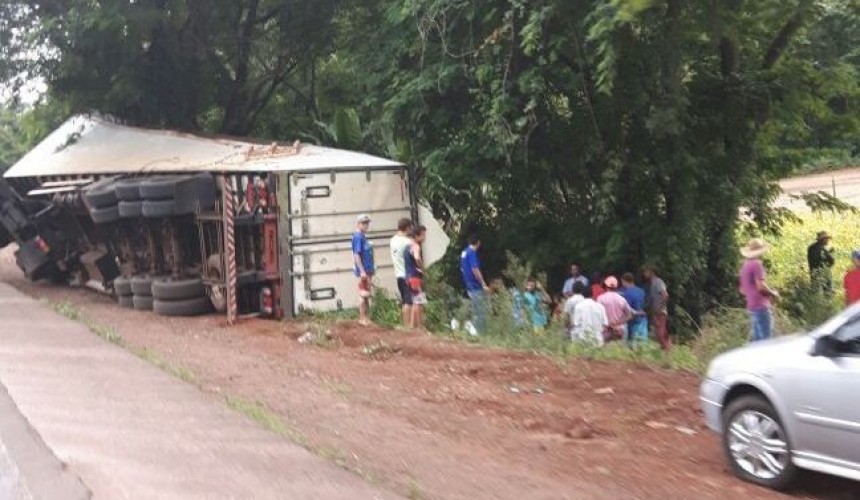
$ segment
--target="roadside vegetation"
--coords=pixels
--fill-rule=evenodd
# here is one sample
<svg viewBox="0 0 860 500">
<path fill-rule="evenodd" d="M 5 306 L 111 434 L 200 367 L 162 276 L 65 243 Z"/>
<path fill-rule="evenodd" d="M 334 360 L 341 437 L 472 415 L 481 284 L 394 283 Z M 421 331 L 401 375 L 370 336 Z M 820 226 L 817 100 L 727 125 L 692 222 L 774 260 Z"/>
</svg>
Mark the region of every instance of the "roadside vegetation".
<svg viewBox="0 0 860 500">
<path fill-rule="evenodd" d="M 544 334 L 536 334 L 528 327 L 516 327 L 513 318 L 513 298 L 509 290 L 497 289 L 490 300 L 487 331 L 481 335 L 471 335 L 462 326 L 469 318 L 469 308 L 458 287 L 450 285 L 438 268 L 431 270 L 427 285 L 429 300 L 426 313 L 428 329 L 431 333 L 464 342 L 515 350 L 525 350 L 552 357 L 562 362 L 571 358 L 642 363 L 657 367 L 702 373 L 713 358 L 720 354 L 749 343 L 749 319 L 738 295 L 732 303 L 716 305 L 697 322 L 682 308 L 675 307 L 673 331 L 676 344 L 670 353 L 664 354 L 656 342 L 634 347 L 615 342 L 604 347 L 585 346 L 565 340 L 562 326 L 557 322 Z M 852 212 L 825 211 L 788 217 L 780 226 L 778 233 L 767 237 L 772 249 L 765 258 L 770 281 L 784 296 L 775 309 L 775 332 L 779 335 L 808 331 L 839 311 L 845 301 L 840 281 L 851 265 L 851 250 L 860 247 L 860 214 Z M 828 297 L 811 283 L 806 261 L 806 249 L 820 229 L 832 233 L 837 260 L 833 273 L 835 293 Z M 373 321 L 380 326 L 400 328 L 400 303 L 378 288 L 373 303 L 371 313 Z M 545 281 L 546 275 L 513 255 L 507 255 L 509 264 L 502 274 L 515 283 L 522 283 L 526 276 L 536 275 Z M 354 309 L 314 316 L 319 320 L 327 322 L 356 318 Z M 452 319 L 460 326 L 452 329 Z"/>
</svg>

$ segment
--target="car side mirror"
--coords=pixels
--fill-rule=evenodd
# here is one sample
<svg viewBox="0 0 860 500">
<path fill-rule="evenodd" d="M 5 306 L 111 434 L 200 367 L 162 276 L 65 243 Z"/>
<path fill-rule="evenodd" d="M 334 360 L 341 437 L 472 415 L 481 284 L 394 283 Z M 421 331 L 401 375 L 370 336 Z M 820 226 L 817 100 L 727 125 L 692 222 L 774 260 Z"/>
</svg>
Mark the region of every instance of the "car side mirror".
<svg viewBox="0 0 860 500">
<path fill-rule="evenodd" d="M 839 349 L 840 341 L 829 335 L 827 335 L 817 338 L 811 354 L 814 356 L 829 357 L 827 358 L 836 357 L 839 353 Z"/>
</svg>

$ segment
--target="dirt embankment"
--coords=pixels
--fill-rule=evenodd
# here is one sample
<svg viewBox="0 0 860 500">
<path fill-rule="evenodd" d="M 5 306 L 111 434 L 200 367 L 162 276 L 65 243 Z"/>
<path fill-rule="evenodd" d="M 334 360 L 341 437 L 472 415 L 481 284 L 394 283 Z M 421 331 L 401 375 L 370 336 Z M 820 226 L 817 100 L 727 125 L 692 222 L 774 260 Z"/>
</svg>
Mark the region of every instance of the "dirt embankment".
<svg viewBox="0 0 860 500">
<path fill-rule="evenodd" d="M 666 499 L 783 498 L 777 494 L 742 483 L 728 474 L 716 437 L 704 428 L 697 400 L 698 380 L 696 376 L 629 365 L 576 361 L 563 365 L 536 355 L 464 345 L 424 335 L 338 324 L 331 329 L 332 341 L 303 343 L 297 341 L 309 328 L 301 322 L 249 321 L 228 329 L 221 318 L 173 319 L 118 308 L 109 298 L 87 291 L 28 284 L 6 256 L 0 255 L 0 278 L 36 297 L 73 303 L 88 317 L 115 328 L 130 347 L 152 349 L 167 363 L 192 371 L 195 383 L 214 397 L 228 397 L 259 403 L 286 423 L 287 432 L 322 455 L 407 497 L 430 499 Z M 856 483 L 814 476 L 796 496 L 811 498 L 859 498 L 860 488 Z"/>
</svg>

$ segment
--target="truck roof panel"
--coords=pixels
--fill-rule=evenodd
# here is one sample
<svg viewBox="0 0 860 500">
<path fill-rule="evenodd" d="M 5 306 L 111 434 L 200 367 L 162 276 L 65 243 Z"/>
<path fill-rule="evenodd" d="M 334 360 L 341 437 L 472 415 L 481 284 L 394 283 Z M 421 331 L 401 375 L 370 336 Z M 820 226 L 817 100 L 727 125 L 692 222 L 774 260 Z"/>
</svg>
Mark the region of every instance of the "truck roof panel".
<svg viewBox="0 0 860 500">
<path fill-rule="evenodd" d="M 331 170 L 395 168 L 404 166 L 398 162 L 362 153 L 300 143 L 289 144 L 279 143 L 262 144 L 242 139 L 200 136 L 176 131 L 146 129 L 117 124 L 102 117 L 87 115 L 78 115 L 69 119 L 8 170 L 4 177 L 20 177 L 164 173 L 171 172 L 204 172 L 326 171 Z"/>
</svg>

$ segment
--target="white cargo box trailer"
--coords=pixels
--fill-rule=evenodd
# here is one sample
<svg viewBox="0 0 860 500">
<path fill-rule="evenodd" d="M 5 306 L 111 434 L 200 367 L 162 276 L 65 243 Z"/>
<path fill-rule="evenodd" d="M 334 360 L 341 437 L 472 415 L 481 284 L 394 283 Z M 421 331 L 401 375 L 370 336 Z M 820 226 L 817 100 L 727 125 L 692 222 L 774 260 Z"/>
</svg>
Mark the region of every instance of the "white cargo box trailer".
<svg viewBox="0 0 860 500">
<path fill-rule="evenodd" d="M 262 144 L 230 138 L 204 137 L 178 132 L 129 127 L 99 116 L 73 116 L 3 175 L 23 195 L 62 202 L 80 201 L 80 192 L 95 182 L 131 182 L 194 175 L 212 175 L 220 195 L 230 193 L 230 198 L 217 202 L 211 212 L 193 214 L 200 226 L 210 221 L 225 224 L 231 210 L 225 210 L 225 205 L 239 206 L 233 220 L 259 220 L 259 235 L 253 226 L 250 255 L 232 255 L 220 233 L 211 238 L 218 251 L 206 250 L 205 231 L 200 231 L 202 255 L 192 259 L 210 288 L 230 285 L 228 281 L 208 277 L 212 261 L 223 271 L 241 262 L 274 290 L 283 316 L 292 316 L 305 311 L 353 308 L 358 302 L 357 283 L 353 273 L 351 238 L 359 214 L 367 214 L 373 219 L 368 237 L 373 245 L 377 271 L 374 283 L 395 295 L 396 287 L 388 244 L 400 218 L 408 217 L 429 228 L 424 260 L 431 263 L 441 258 L 450 242 L 427 208 L 418 204 L 408 167 L 398 162 L 361 153 L 304 144 Z M 259 181 L 264 184 L 271 201 L 250 207 L 244 192 Z M 172 234 L 174 245 L 183 235 Z"/>
</svg>

